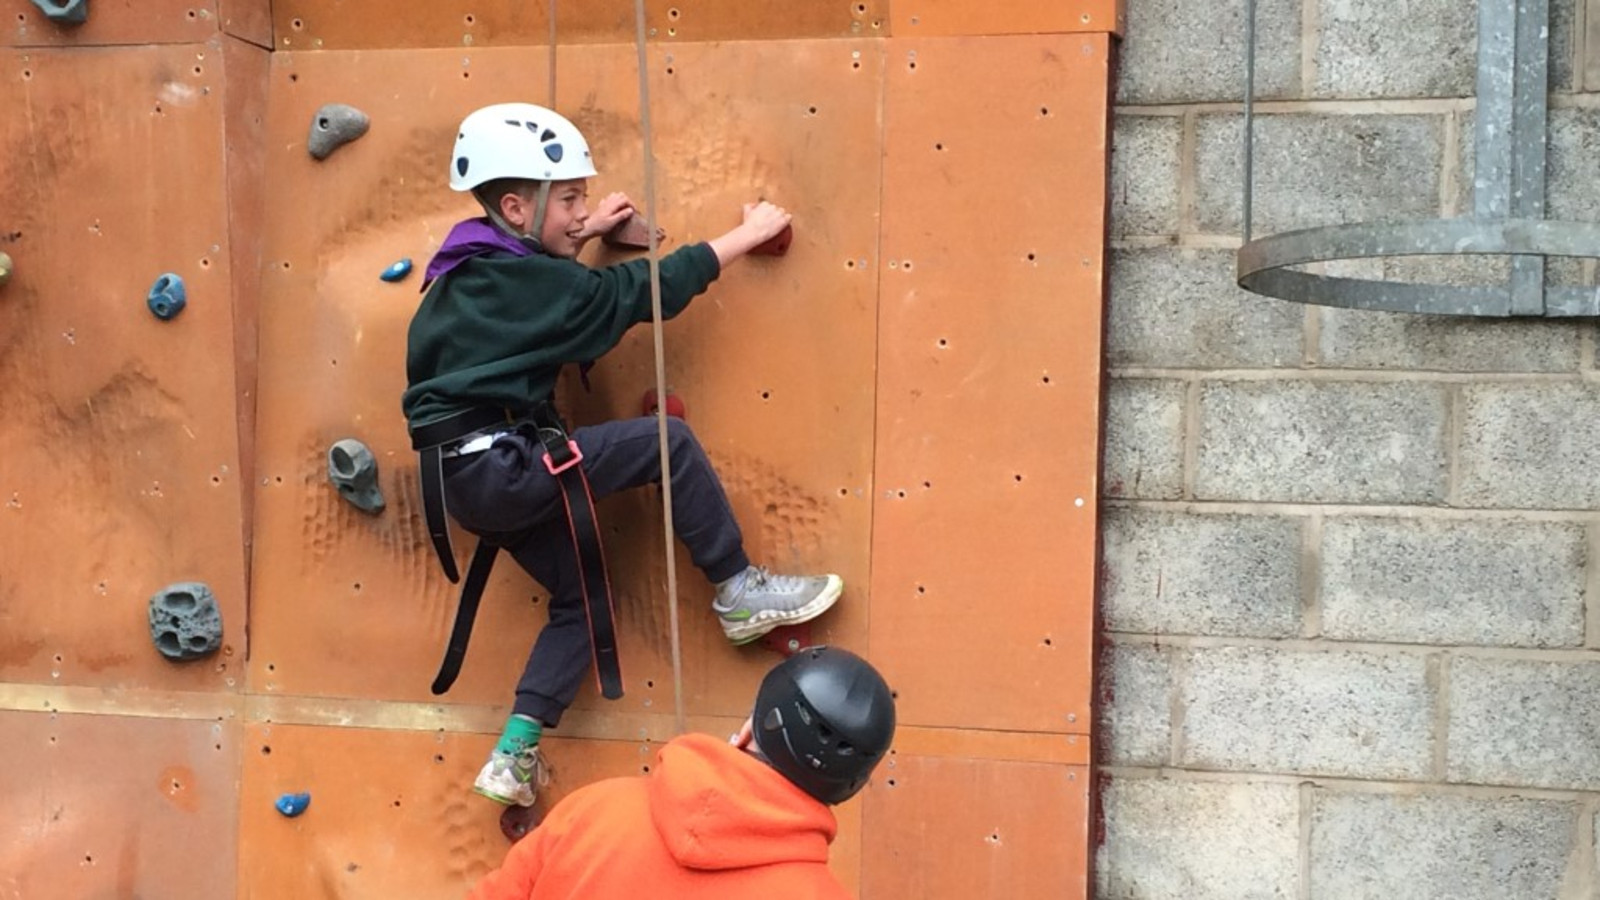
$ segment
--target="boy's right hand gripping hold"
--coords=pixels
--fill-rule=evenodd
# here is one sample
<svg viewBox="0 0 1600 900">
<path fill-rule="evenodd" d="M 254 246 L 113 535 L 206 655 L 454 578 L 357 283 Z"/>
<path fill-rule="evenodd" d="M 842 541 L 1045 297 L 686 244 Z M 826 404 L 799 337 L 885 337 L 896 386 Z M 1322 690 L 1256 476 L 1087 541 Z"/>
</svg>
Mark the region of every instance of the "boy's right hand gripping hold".
<svg viewBox="0 0 1600 900">
<path fill-rule="evenodd" d="M 708 242 L 720 263 L 724 267 L 781 233 L 790 224 L 792 217 L 786 210 L 767 201 L 762 201 L 745 205 L 743 223 L 721 236 Z"/>
</svg>

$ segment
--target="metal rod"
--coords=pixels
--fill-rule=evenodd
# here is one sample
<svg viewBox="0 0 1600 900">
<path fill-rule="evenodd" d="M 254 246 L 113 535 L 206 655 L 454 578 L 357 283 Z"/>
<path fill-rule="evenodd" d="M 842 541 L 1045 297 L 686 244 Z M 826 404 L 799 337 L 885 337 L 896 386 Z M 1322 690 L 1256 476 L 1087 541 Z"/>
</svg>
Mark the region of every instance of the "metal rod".
<svg viewBox="0 0 1600 900">
<path fill-rule="evenodd" d="M 1246 25 L 1247 29 L 1244 104 L 1244 136 L 1242 222 L 1242 236 L 1244 243 L 1249 243 L 1252 236 L 1253 181 L 1253 103 L 1256 45 L 1256 0 L 1246 0 Z"/>
<path fill-rule="evenodd" d="M 1545 211 L 1548 87 L 1548 0 L 1520 0 L 1515 12 L 1515 41 L 1510 130 L 1511 153 L 1509 174 L 1510 200 L 1508 216 L 1526 219 L 1543 219 Z M 1520 255 L 1513 258 L 1510 285 L 1512 315 L 1543 315 L 1546 310 L 1546 260 L 1543 256 Z"/>
</svg>

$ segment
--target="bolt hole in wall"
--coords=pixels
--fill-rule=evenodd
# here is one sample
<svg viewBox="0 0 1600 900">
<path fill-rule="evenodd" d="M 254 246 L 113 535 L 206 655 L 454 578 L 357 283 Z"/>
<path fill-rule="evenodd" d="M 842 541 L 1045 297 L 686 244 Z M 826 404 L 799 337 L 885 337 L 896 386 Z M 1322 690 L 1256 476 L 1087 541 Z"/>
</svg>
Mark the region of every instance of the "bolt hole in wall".
<svg viewBox="0 0 1600 900">
<path fill-rule="evenodd" d="M 291 28 L 296 31 L 301 31 L 304 27 L 304 23 L 302 19 L 297 17 L 291 20 Z"/>
</svg>

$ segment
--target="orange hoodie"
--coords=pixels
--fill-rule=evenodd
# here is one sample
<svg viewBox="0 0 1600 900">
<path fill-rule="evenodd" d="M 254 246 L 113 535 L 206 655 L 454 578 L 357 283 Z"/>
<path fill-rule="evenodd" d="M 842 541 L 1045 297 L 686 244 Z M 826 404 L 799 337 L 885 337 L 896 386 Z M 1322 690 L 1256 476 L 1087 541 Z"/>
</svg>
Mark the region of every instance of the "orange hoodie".
<svg viewBox="0 0 1600 900">
<path fill-rule="evenodd" d="M 558 804 L 536 830 L 515 845 L 501 868 L 488 874 L 476 887 L 468 900 L 649 900 L 744 898 L 768 900 L 848 900 L 849 895 L 827 868 L 828 848 L 838 829 L 832 811 L 757 758 L 708 735 L 685 735 L 663 745 L 650 776 L 609 779 L 578 790 Z"/>
</svg>

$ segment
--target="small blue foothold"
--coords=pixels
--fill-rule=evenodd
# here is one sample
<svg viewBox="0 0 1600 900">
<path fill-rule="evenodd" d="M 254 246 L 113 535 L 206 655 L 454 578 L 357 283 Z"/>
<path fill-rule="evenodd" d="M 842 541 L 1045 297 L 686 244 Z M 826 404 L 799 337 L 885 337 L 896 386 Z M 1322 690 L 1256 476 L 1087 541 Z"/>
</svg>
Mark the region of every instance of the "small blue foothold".
<svg viewBox="0 0 1600 900">
<path fill-rule="evenodd" d="M 186 305 L 186 290 L 182 277 L 172 273 L 165 273 L 158 278 L 150 290 L 147 299 L 147 304 L 151 312 L 159 319 L 170 320 L 178 315 Z"/>
<path fill-rule="evenodd" d="M 56 2 L 56 0 L 33 0 L 34 4 L 45 14 L 48 19 L 61 23 L 74 25 L 84 23 L 88 17 L 87 0 L 66 0 L 66 2 Z"/>
<path fill-rule="evenodd" d="M 290 818 L 297 817 L 306 810 L 310 802 L 310 793 L 286 793 L 280 796 L 275 803 L 276 809 L 285 816 Z"/>
<path fill-rule="evenodd" d="M 410 258 L 402 258 L 389 267 L 379 276 L 384 282 L 399 282 L 408 276 L 412 270 L 414 264 Z"/>
</svg>

